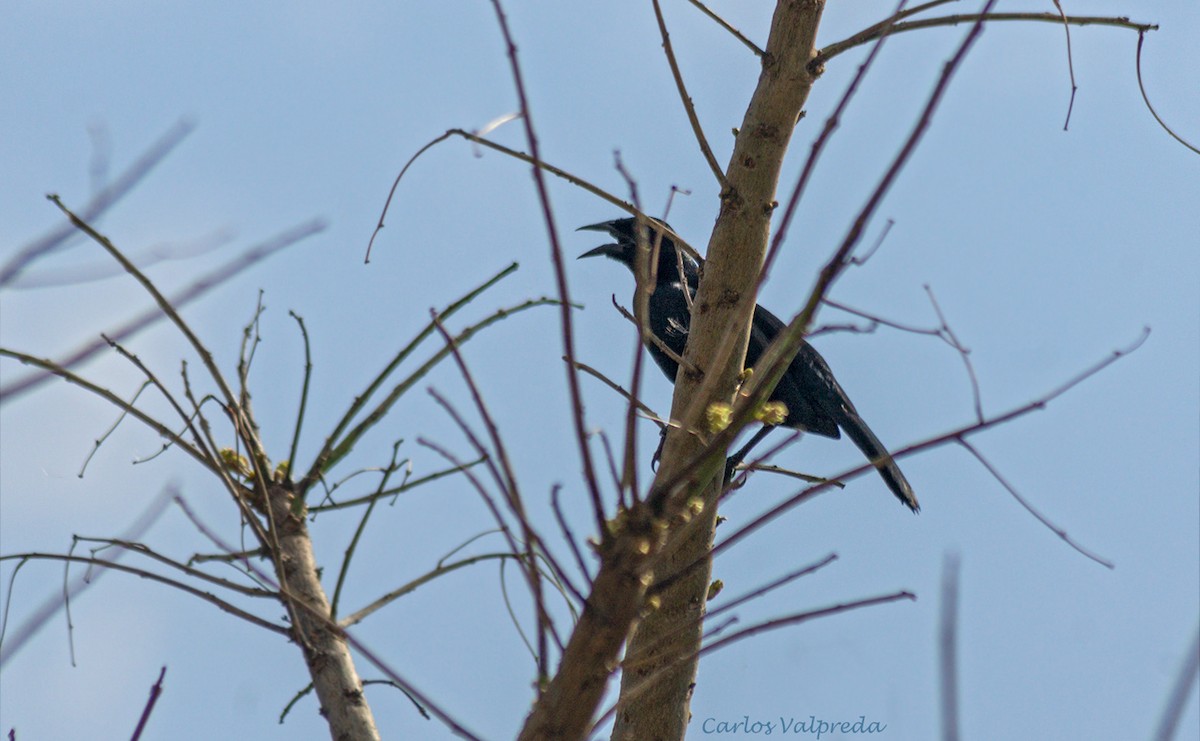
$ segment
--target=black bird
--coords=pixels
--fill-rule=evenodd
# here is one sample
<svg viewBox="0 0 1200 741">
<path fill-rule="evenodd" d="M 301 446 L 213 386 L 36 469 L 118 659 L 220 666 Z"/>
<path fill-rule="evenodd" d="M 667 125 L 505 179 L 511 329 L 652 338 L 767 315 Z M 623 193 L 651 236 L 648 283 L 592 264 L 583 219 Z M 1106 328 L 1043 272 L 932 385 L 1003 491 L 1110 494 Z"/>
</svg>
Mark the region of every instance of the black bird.
<svg viewBox="0 0 1200 741">
<path fill-rule="evenodd" d="M 803 343 L 769 399 L 783 402 L 789 410 L 783 426 L 835 439 L 844 431 L 874 465 L 889 488 L 904 505 L 917 513 L 919 506 L 910 485 L 884 446 L 860 416 L 821 355 L 808 342 Z M 677 357 L 682 357 L 690 323 L 690 313 L 684 286 L 693 297 L 699 281 L 700 267 L 693 258 L 678 250 L 672 238 L 656 226 L 670 228 L 664 221 L 646 225 L 645 243 L 652 249 L 658 244 L 656 284 L 648 303 L 648 322 L 651 333 Z M 606 256 L 623 264 L 633 271 L 637 247 L 636 218 L 622 218 L 579 228 L 583 230 L 608 232 L 617 242 L 596 247 L 579 257 Z M 771 343 L 785 328 L 784 322 L 763 307 L 755 305 L 745 364 L 753 368 Z M 653 359 L 671 382 L 675 381 L 678 362 L 656 344 L 647 341 L 646 346 Z M 757 433 L 735 458 L 739 460 L 773 428 L 768 425 Z"/>
</svg>

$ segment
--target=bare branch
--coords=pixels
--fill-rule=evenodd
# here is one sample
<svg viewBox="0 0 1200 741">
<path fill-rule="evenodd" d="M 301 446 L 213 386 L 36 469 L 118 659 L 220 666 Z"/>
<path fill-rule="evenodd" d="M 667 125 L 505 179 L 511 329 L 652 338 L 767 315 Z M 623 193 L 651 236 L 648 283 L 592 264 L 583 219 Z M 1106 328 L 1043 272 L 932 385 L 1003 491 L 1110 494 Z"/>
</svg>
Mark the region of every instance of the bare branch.
<svg viewBox="0 0 1200 741">
<path fill-rule="evenodd" d="M 195 127 L 191 120 L 183 119 L 173 126 L 123 173 L 106 188 L 95 194 L 79 213 L 84 221 L 94 220 L 125 195 L 186 138 Z M 0 269 L 0 288 L 8 285 L 27 267 L 41 257 L 56 249 L 72 235 L 76 233 L 76 228 L 71 223 L 65 223 L 42 237 L 24 246 L 7 262 Z"/>
<path fill-rule="evenodd" d="M 833 112 L 827 117 L 821 132 L 814 141 L 804 165 L 792 189 L 761 268 L 758 283 L 760 288 L 766 280 L 786 238 L 789 227 L 803 195 L 828 142 L 841 123 L 841 118 L 882 49 L 896 15 L 901 12 L 905 1 L 901 0 L 894 15 L 880 31 L 878 39 L 846 88 Z"/>
<path fill-rule="evenodd" d="M 1063 22 L 1063 26 L 1065 35 L 1069 77 L 1071 88 L 1068 109 L 1064 123 L 1063 130 L 1067 132 L 1078 87 L 1076 83 L 1073 65 L 1073 58 L 1071 46 L 1070 25 L 1067 21 L 1067 17 L 1062 7 L 1061 0 L 1052 0 L 1057 11 Z"/>
<path fill-rule="evenodd" d="M 286 474 L 287 480 L 292 480 L 292 472 L 295 468 L 295 463 L 309 395 L 310 384 L 313 368 L 310 341 L 306 326 L 302 317 L 293 311 L 289 310 L 289 315 L 297 322 L 303 341 L 305 362 L 303 380 L 300 397 L 299 405 L 288 456 L 284 462 L 287 467 Z"/>
<path fill-rule="evenodd" d="M 1129 346 L 1113 351 L 1109 356 L 1087 368 L 1055 389 L 1035 400 L 995 416 L 985 421 L 963 426 L 944 434 L 893 451 L 893 458 L 898 460 L 918 452 L 943 446 L 950 443 L 961 443 L 966 437 L 1022 417 L 1032 412 L 1044 409 L 1053 401 L 1084 381 L 1097 374 L 1116 361 L 1134 351 L 1143 344 L 1149 333 L 1146 329 L 1141 336 Z M 833 483 L 824 483 L 805 488 L 751 521 L 728 536 L 712 548 L 712 555 L 716 555 L 732 546 L 763 526 L 803 502 L 832 487 Z M 874 470 L 874 466 L 869 462 L 830 478 L 832 481 L 844 481 Z"/>
<path fill-rule="evenodd" d="M 432 320 L 451 353 L 486 429 L 491 443 L 492 452 L 485 451 L 469 428 L 462 424 L 463 430 L 479 453 L 486 455 L 485 463 L 521 529 L 526 561 L 522 570 L 533 598 L 538 630 L 536 658 L 538 662 L 539 679 L 549 676 L 547 631 L 553 631 L 553 623 L 545 605 L 545 596 L 534 552 L 541 551 L 555 572 L 563 579 L 567 578 L 566 573 L 541 546 L 541 539 L 531 522 L 522 500 L 516 476 L 502 436 L 454 339 L 440 322 L 435 312 L 431 312 Z M 499 469 L 493 462 L 499 459 Z"/>
<path fill-rule="evenodd" d="M 1136 74 L 1140 91 L 1146 106 L 1160 126 L 1173 138 L 1196 154 L 1200 154 L 1200 148 L 1185 140 L 1166 124 L 1154 108 L 1150 101 L 1145 88 L 1141 67 L 1141 61 L 1145 30 L 1139 30 L 1139 36 L 1136 51 Z"/>
<path fill-rule="evenodd" d="M 941 593 L 941 603 L 939 631 L 940 699 L 941 703 L 942 741 L 960 741 L 958 702 L 959 687 L 958 678 L 958 659 L 957 634 L 960 561 L 957 554 L 947 554 L 944 560 Z"/>
<path fill-rule="evenodd" d="M 67 587 L 64 593 L 56 594 L 46 599 L 16 630 L 12 637 L 4 640 L 7 630 L 7 612 L 12 600 L 13 585 L 10 580 L 8 598 L 5 602 L 4 617 L 0 622 L 0 667 L 49 621 L 50 617 L 63 607 L 68 599 L 77 596 L 95 584 L 102 572 L 90 580 L 78 579 Z M 122 537 L 129 540 L 139 540 L 144 534 L 161 516 L 175 494 L 175 490 L 169 486 L 163 490 L 123 533 Z M 120 559 L 124 552 L 118 552 L 110 562 Z M 16 569 L 10 578 L 15 581 Z"/>
<path fill-rule="evenodd" d="M 1198 626 L 1194 637 L 1186 650 L 1173 686 L 1163 709 L 1161 718 L 1154 737 L 1155 741 L 1170 741 L 1176 737 L 1176 731 L 1187 707 L 1189 698 L 1200 674 L 1200 626 Z"/>
<path fill-rule="evenodd" d="M 187 453 L 209 470 L 220 470 L 218 466 L 204 453 L 193 446 L 164 424 L 128 403 L 111 391 L 95 384 L 50 360 L 37 358 L 33 356 L 4 348 L 0 348 L 0 356 L 12 358 L 22 363 L 43 369 L 49 377 L 57 376 L 102 398 L 132 416 Z"/>
<path fill-rule="evenodd" d="M 1140 33 L 1159 29 L 1156 24 L 1136 23 L 1125 17 L 1085 16 L 1062 16 L 1057 13 L 993 13 L 986 10 L 977 14 L 958 14 L 897 23 L 890 28 L 892 34 L 932 27 L 954 26 L 965 23 L 1014 21 L 1023 22 L 1042 22 L 1080 26 L 1093 25 L 1109 26 L 1136 30 Z M 872 41 L 883 32 L 877 24 L 844 40 L 826 46 L 819 51 L 811 64 L 815 68 L 822 66 L 834 57 L 852 48 Z"/>
<path fill-rule="evenodd" d="M 371 498 L 347 547 L 339 571 L 330 605 L 330 619 L 336 621 L 341 594 L 347 576 L 350 563 L 369 519 L 378 501 L 378 495 Z M 401 441 L 397 441 L 393 446 L 391 460 L 384 470 L 376 494 L 385 489 L 391 475 L 400 467 L 397 458 Z M 411 473 L 411 460 L 408 468 Z"/>
<path fill-rule="evenodd" d="M 146 725 L 158 699 L 161 694 L 166 670 L 166 666 L 163 666 L 157 679 L 150 689 L 149 697 L 133 733 L 131 737 L 131 741 L 138 741 L 141 737 Z"/>
<path fill-rule="evenodd" d="M 708 611 L 705 616 L 705 621 L 711 621 L 721 614 L 734 609 L 804 576 L 814 573 L 837 560 L 838 556 L 832 553 L 822 559 L 793 571 L 740 597 L 734 599 Z"/>
<path fill-rule="evenodd" d="M 179 310 L 263 259 L 325 229 L 325 223 L 319 220 L 312 220 L 289 229 L 254 247 L 202 277 L 181 291 L 167 299 L 168 303 Z M 27 375 L 0 387 L 0 403 L 10 402 L 50 380 L 54 374 L 48 371 Z M 103 333 L 113 342 L 120 342 L 166 317 L 158 308 L 151 308 L 117 329 Z M 101 339 L 86 344 L 54 364 L 66 369 L 74 368 L 107 347 L 108 342 Z"/>
<path fill-rule="evenodd" d="M 77 563 L 132 574 L 144 579 L 161 583 L 192 595 L 212 604 L 223 611 L 247 621 L 255 625 L 286 636 L 291 635 L 291 629 L 276 624 L 245 611 L 226 601 L 186 583 L 166 577 L 160 574 L 142 569 L 124 565 L 111 560 L 52 553 L 27 552 L 0 556 L 0 561 L 19 560 L 29 561 L 36 560 L 60 561 L 66 563 Z"/>
<path fill-rule="evenodd" d="M 639 684 L 622 692 L 620 700 L 602 714 L 592 726 L 591 733 L 596 733 L 611 716 L 630 701 L 635 699 L 654 687 L 672 669 L 684 662 L 720 649 L 732 644 L 761 633 L 788 627 L 814 619 L 838 614 L 861 608 L 884 604 L 904 599 L 915 601 L 917 596 L 907 591 L 900 591 L 882 596 L 838 604 L 822 609 L 797 613 L 751 625 L 704 646 L 695 654 L 678 657 L 669 664 L 658 669 Z"/>
<path fill-rule="evenodd" d="M 653 7 L 665 54 L 682 103 L 700 149 L 704 157 L 715 177 L 720 188 L 724 189 L 727 185 L 724 174 L 713 153 L 698 118 L 691 98 L 687 90 L 672 47 L 659 0 L 652 0 Z"/>
<path fill-rule="evenodd" d="M 765 52 L 735 28 L 726 21 L 716 14 L 699 0 L 689 0 L 689 2 L 700 10 L 707 16 L 736 38 L 760 58 L 764 56 Z"/>
<path fill-rule="evenodd" d="M 430 582 L 441 576 L 451 573 L 467 566 L 487 561 L 509 559 L 520 559 L 518 555 L 511 553 L 488 553 L 469 557 L 446 564 L 440 564 L 430 571 L 389 592 L 357 611 L 341 619 L 338 624 L 344 627 L 350 627 L 360 622 L 370 615 L 393 601 L 414 591 L 421 586 Z"/>
<path fill-rule="evenodd" d="M 1114 569 L 1115 564 L 1082 546 L 1069 536 L 1066 530 L 1052 523 L 1029 503 L 990 461 L 986 459 L 980 451 L 965 439 L 957 441 L 974 456 L 988 471 L 1009 493 L 1017 502 L 1039 521 L 1073 549 L 1086 557 L 1107 568 Z"/>
<path fill-rule="evenodd" d="M 460 466 L 455 466 L 437 471 L 426 475 L 409 480 L 398 486 L 384 489 L 370 494 L 342 501 L 308 507 L 308 512 L 313 513 L 343 509 L 362 505 L 386 497 L 394 497 L 401 493 L 415 488 L 423 484 L 428 483 L 483 463 L 485 458 L 481 457 L 473 461 L 468 462 Z"/>
<path fill-rule="evenodd" d="M 576 362 L 576 367 L 597 379 L 631 403 L 649 419 L 663 429 L 666 425 L 662 418 L 647 405 L 596 369 L 584 363 Z M 564 355 L 563 360 L 568 360 Z"/>
<path fill-rule="evenodd" d="M 258 458 L 261 446 L 249 436 L 248 423 L 235 395 L 216 365 L 211 353 L 180 315 L 177 310 L 140 269 L 136 266 L 107 238 L 100 234 L 86 222 L 66 207 L 58 196 L 52 194 L 47 197 L 70 219 L 73 224 L 100 245 L 151 295 L 161 312 L 169 318 L 193 348 L 208 371 L 210 376 L 219 389 L 240 431 L 244 432 L 244 440 Z"/>
<path fill-rule="evenodd" d="M 970 356 L 970 350 L 961 343 L 949 325 L 937 301 L 932 289 L 928 284 L 924 287 L 940 323 L 938 334 L 956 350 L 963 362 L 972 390 L 973 402 L 977 421 L 983 422 L 984 416 L 981 395 L 981 389 Z"/>
</svg>

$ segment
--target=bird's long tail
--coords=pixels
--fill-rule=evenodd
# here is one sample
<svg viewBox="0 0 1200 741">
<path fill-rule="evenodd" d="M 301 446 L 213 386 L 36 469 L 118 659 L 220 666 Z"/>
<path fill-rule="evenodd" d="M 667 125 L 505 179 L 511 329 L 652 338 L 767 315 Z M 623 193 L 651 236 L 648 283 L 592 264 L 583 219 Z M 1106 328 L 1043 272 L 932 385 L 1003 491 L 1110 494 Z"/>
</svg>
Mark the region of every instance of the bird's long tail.
<svg viewBox="0 0 1200 741">
<path fill-rule="evenodd" d="M 911 486 L 883 444 L 867 425 L 864 420 L 853 411 L 841 409 L 839 425 L 867 458 L 871 460 L 884 481 L 899 500 L 914 512 L 918 512 L 920 508 Z"/>
</svg>

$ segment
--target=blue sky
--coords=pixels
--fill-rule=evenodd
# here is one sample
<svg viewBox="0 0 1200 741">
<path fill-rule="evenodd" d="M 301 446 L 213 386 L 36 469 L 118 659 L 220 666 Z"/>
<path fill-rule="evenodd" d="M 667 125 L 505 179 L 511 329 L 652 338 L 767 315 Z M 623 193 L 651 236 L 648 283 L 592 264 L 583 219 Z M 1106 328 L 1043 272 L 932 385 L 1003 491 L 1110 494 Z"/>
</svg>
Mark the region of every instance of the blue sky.
<svg viewBox="0 0 1200 741">
<path fill-rule="evenodd" d="M 834 552 L 837 562 L 738 611 L 740 624 L 907 588 L 919 597 L 767 634 L 713 655 L 701 667 L 691 738 L 705 738 L 702 720 L 877 720 L 887 739 L 927 739 L 937 732 L 937 593 L 945 553 L 961 555 L 961 716 L 970 738 L 1149 738 L 1200 613 L 1200 210 L 1200 161 L 1160 129 L 1142 103 L 1133 67 L 1136 33 L 1097 27 L 1071 29 L 1078 94 L 1069 132 L 1061 130 L 1070 92 L 1061 27 L 1011 24 L 989 26 L 954 82 L 924 141 L 869 228 L 868 243 L 894 218 L 882 250 L 835 285 L 833 299 L 907 325 L 936 327 L 925 284 L 970 352 L 989 415 L 1039 398 L 1152 328 L 1143 347 L 1037 412 L 971 440 L 1038 511 L 1117 567 L 1110 571 L 1077 554 L 1029 515 L 966 451 L 948 446 L 902 462 L 924 508 L 914 518 L 871 476 L 796 509 L 718 559 L 715 572 L 734 596 Z M 488 3 L 147 3 L 9 2 L 0 25 L 0 258 L 59 223 L 46 192 L 78 207 L 88 200 L 97 129 L 115 174 L 181 118 L 195 123 L 193 134 L 98 226 L 132 255 L 163 245 L 189 255 L 148 269 L 168 292 L 287 227 L 321 216 L 329 227 L 226 284 L 183 312 L 231 373 L 244 326 L 263 290 L 262 341 L 250 380 L 267 447 L 284 457 L 301 384 L 302 346 L 288 309 L 305 316 L 316 366 L 301 458 L 310 458 L 355 394 L 439 308 L 517 260 L 522 268 L 451 321 L 459 329 L 501 307 L 555 292 L 546 235 L 527 167 L 456 140 L 434 147 L 407 174 L 369 266 L 361 258 L 393 177 L 415 150 L 448 128 L 476 129 L 518 108 L 500 35 Z M 279 711 L 307 681 L 295 647 L 187 596 L 114 573 L 73 603 L 75 667 L 60 614 L 0 672 L 0 727 L 22 739 L 127 737 L 161 665 L 169 667 L 151 738 L 327 738 L 310 697 L 280 726 Z M 716 187 L 693 141 L 664 60 L 649 3 L 508 3 L 545 159 L 625 196 L 612 156 L 618 149 L 649 213 L 661 214 L 672 185 L 692 192 L 675 198 L 669 221 L 694 244 L 704 245 L 717 209 Z M 130 466 L 160 447 L 156 435 L 125 422 L 78 477 L 83 459 L 116 418 L 113 408 L 65 384 L 53 384 L 0 410 L 0 552 L 66 551 L 73 535 L 117 535 L 171 483 L 230 541 L 238 538 L 236 514 L 210 479 L 178 453 Z M 365 621 L 354 634 L 483 738 L 511 738 L 528 708 L 533 665 L 507 615 L 496 567 L 468 568 L 423 588 Z M 794 313 L 902 140 L 965 28 L 920 32 L 891 38 L 830 145 L 760 302 L 784 317 Z M 548 492 L 558 482 L 577 535 L 590 524 L 570 425 L 555 310 L 541 307 L 508 319 L 471 341 L 464 352 L 505 435 L 534 518 L 554 535 Z M 815 342 L 879 437 L 896 448 L 970 423 L 971 390 L 958 355 L 933 338 L 883 329 L 821 336 Z M 427 571 L 445 554 L 491 525 L 484 507 L 462 478 L 414 490 L 372 517 L 344 597 L 351 610 Z M 60 288 L 13 287 L 0 294 L 3 346 L 57 357 L 150 305 L 130 279 L 121 276 Z M 686 3 L 664 3 L 674 43 L 700 118 L 723 164 L 756 78 L 756 58 Z M 1107 2 L 1065 9 L 1163 24 L 1146 39 L 1142 72 L 1158 112 L 1194 143 L 1200 138 L 1200 7 L 1181 0 L 1151 4 Z M 467 442 L 424 390 L 431 385 L 468 408 L 462 382 L 449 364 L 423 380 L 342 469 L 384 465 L 397 438 L 418 475 L 445 465 L 418 436 L 468 456 Z M 615 263 L 570 263 L 581 360 L 626 380 L 636 340 L 609 300 L 628 302 L 633 283 Z M 783 181 L 793 181 L 810 144 L 866 49 L 832 60 L 795 134 Z M 550 194 L 568 255 L 596 247 L 598 235 L 570 229 L 620 215 L 593 196 L 555 180 Z M 368 689 L 385 737 L 449 738 L 391 689 Z M 814 474 L 833 474 L 859 462 L 850 442 L 805 438 L 778 462 Z M 11 593 L 10 626 L 62 587 L 61 567 L 26 564 Z M 187 347 L 162 325 L 133 338 L 128 346 L 173 385 Z M 790 480 L 758 476 L 724 510 L 734 528 L 796 491 Z M 831 3 L 820 31 L 825 44 L 886 16 L 893 3 Z M 208 547 L 177 510 L 169 510 L 144 541 L 181 559 Z M 27 273 L 27 279 L 109 269 L 98 246 L 80 241 Z M 326 574 L 337 567 L 358 517 L 331 512 L 313 524 Z M 585 378 L 588 425 L 618 436 L 624 407 L 610 391 Z M 82 372 L 126 396 L 140 380 L 126 362 L 105 354 Z M 769 3 L 713 4 L 754 40 L 765 39 Z M 670 384 L 648 375 L 643 396 L 659 412 L 669 408 Z M 1200 739 L 1200 700 L 1194 690 L 1180 739 Z M 529 615 L 515 571 L 504 575 L 519 616 Z M 522 149 L 521 127 L 509 123 L 492 136 Z M 343 489 L 360 495 L 377 482 L 365 473 Z M 646 469 L 655 437 L 647 423 L 640 438 Z M 1052 10 L 1051 3 L 1001 4 L 1001 10 Z M 826 308 L 820 321 L 843 325 L 854 318 Z M 25 370 L 0 362 L 5 384 Z M 2 563 L 0 579 L 8 591 L 13 563 Z M 471 552 L 501 547 L 488 535 Z"/>
</svg>

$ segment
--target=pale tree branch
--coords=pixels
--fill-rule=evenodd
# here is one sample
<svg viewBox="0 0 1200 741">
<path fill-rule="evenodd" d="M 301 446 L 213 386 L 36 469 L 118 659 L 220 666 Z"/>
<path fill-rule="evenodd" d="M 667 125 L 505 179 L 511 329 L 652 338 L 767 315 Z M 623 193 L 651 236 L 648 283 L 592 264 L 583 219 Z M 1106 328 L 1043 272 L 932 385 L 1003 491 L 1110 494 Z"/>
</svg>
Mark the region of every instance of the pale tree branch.
<svg viewBox="0 0 1200 741">
<path fill-rule="evenodd" d="M 652 0 L 653 7 L 665 54 L 682 103 L 691 125 L 697 143 L 719 186 L 723 189 L 727 185 L 724 174 L 713 153 L 697 116 L 693 102 L 688 92 L 672 46 L 659 0 Z"/>
<path fill-rule="evenodd" d="M 947 554 L 944 560 L 940 600 L 939 643 L 939 661 L 942 741 L 960 741 L 960 732 L 958 697 L 959 693 L 958 670 L 958 615 L 960 560 L 957 554 Z"/>
<path fill-rule="evenodd" d="M 192 121 L 184 119 L 174 125 L 123 173 L 106 187 L 98 191 L 79 212 L 81 218 L 87 222 L 97 218 L 141 181 L 181 143 L 194 128 Z M 78 231 L 76 227 L 69 221 L 24 246 L 0 268 L 0 287 L 6 286 L 18 277 L 33 262 L 58 248 Z"/>
<path fill-rule="evenodd" d="M 951 15 L 894 23 L 886 32 L 893 35 L 904 32 L 937 27 L 955 26 L 967 23 L 1016 21 L 1021 22 L 1041 22 L 1079 26 L 1096 25 L 1123 28 L 1144 32 L 1159 29 L 1156 24 L 1136 23 L 1125 17 L 1091 16 L 1063 16 L 1056 12 L 1034 13 L 996 13 L 986 10 L 980 13 Z M 838 42 L 826 46 L 819 50 L 812 63 L 814 69 L 819 69 L 831 59 L 846 51 L 874 40 L 884 33 L 889 22 L 885 21 Z"/>
</svg>

